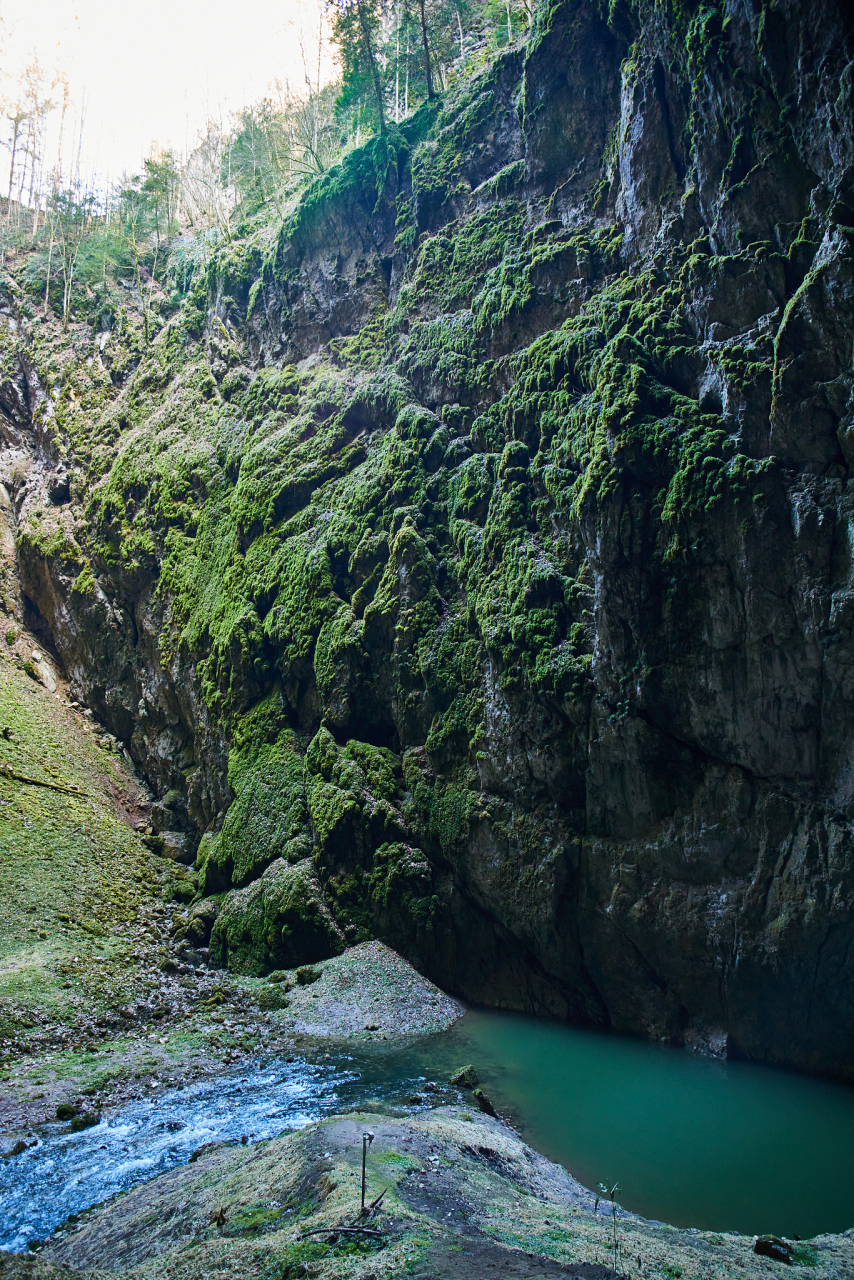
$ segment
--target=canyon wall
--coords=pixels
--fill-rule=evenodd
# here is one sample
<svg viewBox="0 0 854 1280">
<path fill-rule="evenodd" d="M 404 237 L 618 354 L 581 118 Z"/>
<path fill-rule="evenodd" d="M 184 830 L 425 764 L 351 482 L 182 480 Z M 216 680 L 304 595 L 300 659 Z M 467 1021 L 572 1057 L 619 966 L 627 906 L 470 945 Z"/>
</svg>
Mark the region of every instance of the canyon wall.
<svg viewBox="0 0 854 1280">
<path fill-rule="evenodd" d="M 153 843 L 197 868 L 218 963 L 253 973 L 324 956 L 371 935 L 383 937 L 442 985 L 472 1001 L 564 1017 L 721 1053 L 850 1077 L 854 1071 L 854 583 L 852 579 L 854 244 L 853 38 L 845 6 L 828 3 L 639 3 L 542 0 L 530 36 L 313 183 L 280 224 L 248 216 L 233 238 L 181 279 L 149 347 L 128 307 L 107 304 L 63 338 L 6 291 L 0 460 L 24 604 L 84 700 L 125 745 L 156 793 Z"/>
</svg>

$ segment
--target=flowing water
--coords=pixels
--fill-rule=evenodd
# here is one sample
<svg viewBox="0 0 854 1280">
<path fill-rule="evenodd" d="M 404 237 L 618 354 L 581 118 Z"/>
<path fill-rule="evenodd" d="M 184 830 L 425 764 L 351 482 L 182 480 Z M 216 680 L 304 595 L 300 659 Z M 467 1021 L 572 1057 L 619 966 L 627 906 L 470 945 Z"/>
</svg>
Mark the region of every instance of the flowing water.
<svg viewBox="0 0 854 1280">
<path fill-rule="evenodd" d="M 805 1237 L 854 1226 L 854 1089 L 749 1064 L 712 1062 L 685 1052 L 526 1017 L 471 1010 L 450 1031 L 402 1046 L 374 1045 L 345 1050 L 324 1063 L 247 1063 L 237 1070 L 129 1104 L 82 1133 L 70 1134 L 62 1124 L 43 1126 L 38 1146 L 0 1166 L 0 1248 L 22 1249 L 30 1239 L 44 1238 L 66 1217 L 187 1160 L 193 1151 L 211 1141 L 261 1140 L 335 1112 L 403 1103 L 429 1080 L 445 1083 L 455 1068 L 472 1061 L 497 1109 L 511 1118 L 532 1146 L 566 1166 L 586 1187 L 620 1184 L 619 1202 L 642 1214 L 678 1225 Z"/>
</svg>

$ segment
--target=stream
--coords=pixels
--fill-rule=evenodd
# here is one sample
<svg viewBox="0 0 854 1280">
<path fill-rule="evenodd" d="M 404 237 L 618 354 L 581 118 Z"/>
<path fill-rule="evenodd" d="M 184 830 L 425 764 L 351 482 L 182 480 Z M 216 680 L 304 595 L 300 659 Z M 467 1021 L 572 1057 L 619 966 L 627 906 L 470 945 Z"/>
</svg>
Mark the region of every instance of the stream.
<svg viewBox="0 0 854 1280">
<path fill-rule="evenodd" d="M 38 1145 L 0 1165 L 0 1248 L 18 1250 L 49 1235 L 63 1219 L 189 1159 L 192 1153 L 211 1141 L 259 1141 L 341 1111 L 408 1105 L 417 1113 L 431 1103 L 425 1082 L 444 1083 L 459 1065 L 474 1063 L 486 1092 L 532 1146 L 561 1163 L 587 1187 L 620 1183 L 619 1201 L 627 1208 L 674 1225 L 804 1237 L 854 1226 L 854 1089 L 746 1063 L 714 1061 L 680 1050 L 518 1015 L 471 1010 L 448 1031 L 403 1045 L 348 1045 L 322 1063 L 259 1061 L 136 1101 L 102 1117 L 101 1124 L 73 1135 L 62 1123 L 42 1125 Z"/>
</svg>

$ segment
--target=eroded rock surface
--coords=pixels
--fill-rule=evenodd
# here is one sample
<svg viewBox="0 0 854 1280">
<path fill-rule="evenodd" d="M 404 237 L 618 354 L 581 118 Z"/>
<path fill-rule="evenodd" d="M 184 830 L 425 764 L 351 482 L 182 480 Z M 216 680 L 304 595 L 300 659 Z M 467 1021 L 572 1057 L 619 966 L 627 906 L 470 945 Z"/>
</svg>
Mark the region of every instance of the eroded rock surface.
<svg viewBox="0 0 854 1280">
<path fill-rule="evenodd" d="M 14 532 L 23 596 L 6 602 L 38 623 L 78 694 L 128 750 L 160 797 L 156 832 L 180 862 L 196 855 L 205 892 L 228 893 L 212 935 L 223 963 L 255 973 L 380 936 L 449 990 L 497 1006 L 545 1012 L 731 1054 L 849 1076 L 854 1061 L 852 512 L 854 299 L 850 24 L 842 4 L 612 5 L 609 21 L 588 0 L 546 0 L 527 41 L 318 180 L 282 229 L 255 225 L 214 255 L 148 349 L 130 315 L 103 340 L 81 323 L 65 346 L 8 299 L 3 390 L 2 547 Z M 289 917 L 299 880 L 306 918 Z M 286 950 L 305 926 L 304 957 Z"/>
</svg>

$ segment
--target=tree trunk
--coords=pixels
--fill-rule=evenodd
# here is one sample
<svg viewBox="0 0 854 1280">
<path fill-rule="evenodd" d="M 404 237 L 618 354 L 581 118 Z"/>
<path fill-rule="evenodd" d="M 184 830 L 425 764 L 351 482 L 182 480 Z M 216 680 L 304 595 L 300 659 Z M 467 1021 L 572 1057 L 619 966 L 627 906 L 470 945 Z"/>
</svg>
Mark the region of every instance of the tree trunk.
<svg viewBox="0 0 854 1280">
<path fill-rule="evenodd" d="M 425 5 L 425 0 L 419 0 L 425 68 L 425 72 L 427 87 L 428 100 L 432 101 L 435 96 L 433 84 L 428 38 Z"/>
<path fill-rule="evenodd" d="M 143 317 L 144 333 L 146 346 L 149 345 L 149 335 L 148 316 L 140 268 L 139 257 L 135 233 L 133 229 L 131 230 L 135 272 L 138 290 L 142 307 Z"/>
<path fill-rule="evenodd" d="M 11 222 L 12 191 L 14 178 L 15 164 L 21 120 L 18 116 L 12 118 L 13 128 L 13 132 L 11 148 L 10 171 L 8 195 L 7 200 L 7 222 Z"/>
<path fill-rule="evenodd" d="M 363 0 L 357 0 L 357 7 L 364 52 L 369 62 L 376 99 L 379 117 L 379 131 L 382 136 L 386 133 L 386 127 L 383 104 L 381 84 L 363 6 Z"/>
<path fill-rule="evenodd" d="M 47 269 L 47 274 L 45 292 L 45 313 L 47 313 L 49 306 L 49 294 L 52 258 L 54 245 L 54 238 L 55 222 L 51 223 L 51 231 Z"/>
</svg>

